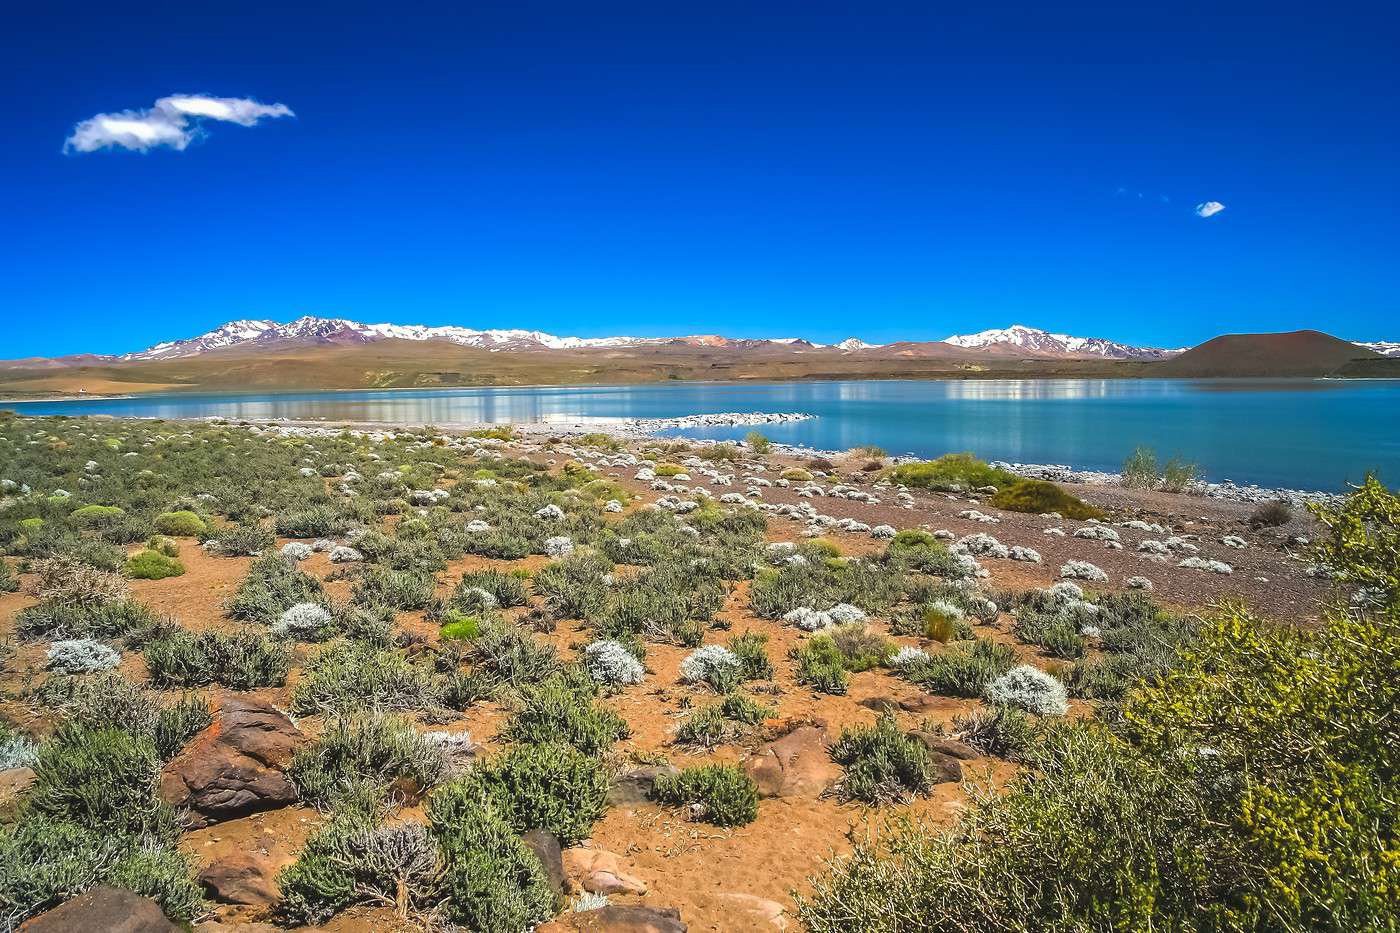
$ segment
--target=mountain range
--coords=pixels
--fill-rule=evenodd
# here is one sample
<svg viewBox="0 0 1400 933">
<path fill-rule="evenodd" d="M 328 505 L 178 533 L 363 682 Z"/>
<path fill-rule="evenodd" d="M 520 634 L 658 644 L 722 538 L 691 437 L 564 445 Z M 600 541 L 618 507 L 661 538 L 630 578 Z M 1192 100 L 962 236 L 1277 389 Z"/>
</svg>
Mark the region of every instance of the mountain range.
<svg viewBox="0 0 1400 933">
<path fill-rule="evenodd" d="M 97 361 L 128 362 L 180 359 L 228 349 L 267 350 L 314 345 L 356 345 L 386 340 L 437 341 L 496 352 L 634 348 L 678 346 L 743 349 L 787 347 L 796 350 L 822 350 L 888 356 L 962 356 L 961 351 L 1006 357 L 1055 359 L 1162 360 L 1183 351 L 1141 347 L 1099 338 L 1077 337 L 1020 325 L 949 337 L 936 341 L 875 344 L 853 337 L 828 346 L 799 338 L 733 338 L 716 335 L 693 335 L 669 337 L 606 336 L 590 338 L 552 335 L 541 331 L 518 329 L 475 329 L 457 326 L 433 326 L 359 322 L 347 319 L 306 316 L 287 323 L 265 320 L 236 320 L 193 338 L 164 342 L 139 351 L 113 356 L 85 355 L 67 358 L 87 364 Z"/>
<path fill-rule="evenodd" d="M 1314 331 L 1223 336 L 1188 350 L 1143 347 L 1096 337 L 1079 337 L 1018 325 L 929 341 L 869 342 L 853 337 L 828 346 L 800 338 L 734 338 L 716 335 L 568 337 L 533 330 L 362 323 L 344 318 L 305 317 L 286 323 L 257 319 L 234 321 L 203 334 L 120 355 L 79 354 L 63 357 L 0 361 L 0 393 L 16 398 L 79 394 L 121 394 L 198 389 L 206 391 L 266 391 L 645 383 L 667 380 L 750 381 L 956 378 L 967 379 L 1214 377 L 1400 377 L 1400 343 L 1357 344 Z"/>
</svg>

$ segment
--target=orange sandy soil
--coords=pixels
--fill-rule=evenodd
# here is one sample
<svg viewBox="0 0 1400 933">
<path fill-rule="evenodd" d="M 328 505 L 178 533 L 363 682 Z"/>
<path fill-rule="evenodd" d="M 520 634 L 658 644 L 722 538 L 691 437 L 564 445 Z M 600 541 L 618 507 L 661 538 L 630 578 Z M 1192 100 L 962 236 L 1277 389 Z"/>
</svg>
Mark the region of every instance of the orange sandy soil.
<svg viewBox="0 0 1400 933">
<path fill-rule="evenodd" d="M 764 489 L 765 502 L 808 501 L 823 513 L 903 527 L 947 528 L 961 535 L 983 530 L 1008 544 L 1022 543 L 1042 551 L 1043 565 L 984 559 L 993 576 L 984 585 L 1022 588 L 1053 583 L 1060 562 L 1071 557 L 1091 560 L 1108 570 L 1114 583 L 1135 572 L 1154 578 L 1163 601 L 1190 609 L 1233 597 L 1250 602 L 1282 621 L 1307 622 L 1331 592 L 1282 549 L 1284 535 L 1316 533 L 1304 517 L 1293 527 L 1259 536 L 1240 529 L 1251 507 L 1184 497 L 1078 487 L 1077 495 L 1114 510 L 1113 520 L 1172 518 L 1176 528 L 1190 515 L 1189 531 L 1203 534 L 1201 553 L 1236 565 L 1235 576 L 1225 577 L 1140 561 L 1133 549 L 1140 538 L 1164 536 L 1121 529 L 1125 551 L 1106 551 L 1099 541 L 1044 537 L 1041 528 L 1056 524 L 1070 531 L 1083 523 L 1007 513 L 938 494 L 916 493 L 916 509 L 898 508 L 892 490 L 873 490 L 886 501 L 874 506 L 832 498 L 797 500 L 788 489 Z M 692 931 L 738 931 L 774 928 L 733 909 L 720 895 L 738 893 L 774 900 L 794 911 L 793 893 L 810 889 L 807 880 L 832 855 L 851 851 L 852 839 L 878 831 L 890 815 L 913 815 L 934 825 L 949 824 L 969 799 L 963 787 L 944 783 L 931 796 L 908 805 L 876 809 L 829 799 L 769 799 L 761 802 L 756 822 L 729 830 L 688 822 L 677 812 L 651 805 L 611 809 L 593 831 L 592 844 L 623 856 L 624 868 L 648 885 L 644 897 L 612 896 L 612 902 L 677 908 Z M 720 617 L 728 632 L 712 632 L 706 641 L 719 641 L 750 628 L 766 632 L 776 673 L 773 685 L 753 685 L 756 699 L 778 709 L 779 718 L 825 720 L 832 739 L 847 725 L 871 723 L 881 702 L 917 696 L 919 690 L 880 670 L 853 675 L 848 696 L 822 696 L 796 683 L 787 653 L 804 635 L 777 622 L 757 619 L 747 610 L 747 583 L 737 585 Z M 646 681 L 603 701 L 627 720 L 633 735 L 617 747 L 619 762 L 663 758 L 681 767 L 710 760 L 739 761 L 763 741 L 762 728 L 743 743 L 695 755 L 672 745 L 676 728 L 691 713 L 717 698 L 680 682 L 678 665 L 689 649 L 654 644 L 648 648 Z M 220 608 L 246 572 L 250 559 L 212 557 L 186 539 L 179 555 L 188 572 L 180 577 L 132 583 L 136 598 L 193 630 L 234 626 Z M 278 864 L 290 864 L 321 816 L 312 809 L 295 805 L 186 833 L 181 846 L 205 864 L 237 852 L 261 853 Z M 19 644 L 0 678 L 7 699 L 0 712 L 23 728 L 43 733 L 46 725 L 14 697 L 43 680 L 43 644 Z M 489 755 L 507 711 L 494 703 L 476 706 L 455 722 L 431 725 L 432 729 L 467 730 Z M 340 933 L 416 929 L 382 908 L 359 908 L 342 914 L 317 929 Z M 974 700 L 938 698 L 922 712 L 895 711 L 903 728 L 945 722 L 980 705 Z M 487 566 L 537 568 L 547 561 L 540 556 L 512 562 L 467 557 L 439 576 L 444 596 L 464 571 Z M 592 639 L 580 623 L 566 621 L 547 636 L 567 658 Z M 1056 663 L 1012 638 L 1005 616 L 977 632 L 1017 646 L 1024 659 L 1048 668 Z M 1002 783 L 1014 769 L 994 759 L 980 759 L 965 768 L 969 781 Z M 34 600 L 14 593 L 0 596 L 0 635 L 13 640 L 13 613 Z M 876 551 L 884 546 L 867 535 L 828 534 L 848 555 Z M 210 928 L 266 920 L 236 908 L 215 906 Z M 800 540 L 801 525 L 770 515 L 770 541 Z M 418 613 L 403 613 L 399 626 L 432 640 L 437 630 Z M 646 502 L 662 496 L 630 478 L 635 468 L 610 473 Z M 141 655 L 129 651 L 119 669 L 137 683 L 145 679 Z M 295 667 L 287 687 L 255 692 L 285 708 L 299 673 Z M 955 517 L 969 506 L 1003 518 L 1002 524 L 983 525 Z M 336 568 L 318 553 L 299 566 L 323 579 Z M 1223 534 L 1243 534 L 1251 543 L 1246 552 L 1211 544 Z M 326 585 L 334 599 L 349 597 L 349 583 L 335 580 Z M 938 650 L 919 639 L 899 638 L 897 642 Z M 312 718 L 299 724 L 313 735 L 321 724 Z M 299 646 L 303 658 L 319 648 Z"/>
</svg>

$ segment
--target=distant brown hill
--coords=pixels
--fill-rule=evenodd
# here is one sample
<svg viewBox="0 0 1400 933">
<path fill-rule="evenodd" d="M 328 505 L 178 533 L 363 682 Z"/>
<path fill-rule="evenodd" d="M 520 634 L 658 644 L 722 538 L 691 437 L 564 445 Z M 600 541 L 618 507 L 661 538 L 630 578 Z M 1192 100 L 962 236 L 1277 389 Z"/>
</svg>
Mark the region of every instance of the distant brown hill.
<svg viewBox="0 0 1400 933">
<path fill-rule="evenodd" d="M 1327 376 L 1357 360 L 1382 359 L 1374 351 L 1315 330 L 1301 330 L 1287 333 L 1235 334 L 1216 337 L 1172 359 L 1155 365 L 1154 373 L 1166 377 L 1314 377 Z"/>
</svg>

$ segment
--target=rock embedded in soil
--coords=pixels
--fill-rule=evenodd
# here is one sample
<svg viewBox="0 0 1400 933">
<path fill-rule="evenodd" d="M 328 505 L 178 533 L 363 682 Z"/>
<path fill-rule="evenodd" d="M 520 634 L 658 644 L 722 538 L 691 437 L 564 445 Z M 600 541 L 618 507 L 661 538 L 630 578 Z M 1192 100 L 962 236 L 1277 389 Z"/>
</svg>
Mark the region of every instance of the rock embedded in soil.
<svg viewBox="0 0 1400 933">
<path fill-rule="evenodd" d="M 827 734 L 824 726 L 800 725 L 782 737 L 766 744 L 743 763 L 744 771 L 755 781 L 760 797 L 820 797 L 840 776 L 841 770 L 830 758 L 827 748 Z"/>
<path fill-rule="evenodd" d="M 608 895 L 617 894 L 646 894 L 647 887 L 644 881 L 622 870 L 620 857 L 613 853 L 605 850 L 586 847 L 575 847 L 562 851 L 562 863 L 564 874 L 572 887 L 596 894 Z"/>
<path fill-rule="evenodd" d="M 539 859 L 551 889 L 557 896 L 565 893 L 566 876 L 562 856 L 562 849 L 558 838 L 546 830 L 535 829 L 527 832 L 522 836 L 522 841 Z"/>
<path fill-rule="evenodd" d="M 570 915 L 574 929 L 583 933 L 687 933 L 688 927 L 680 918 L 680 912 L 674 908 L 658 908 L 638 906 L 610 906 Z"/>
<path fill-rule="evenodd" d="M 155 901 L 126 890 L 103 886 L 94 888 L 75 898 L 27 921 L 19 928 L 22 933 L 80 933 L 84 931 L 107 933 L 179 933 L 181 928 L 169 920 Z"/>
<path fill-rule="evenodd" d="M 615 807 L 628 807 L 637 806 L 649 801 L 650 793 L 656 778 L 662 775 L 675 777 L 681 771 L 673 765 L 659 765 L 637 768 L 624 772 L 614 779 L 609 792 L 608 805 Z"/>
<path fill-rule="evenodd" d="M 266 861 L 246 853 L 240 853 L 220 858 L 209 865 L 199 874 L 199 880 L 212 900 L 227 904 L 262 907 L 271 905 L 279 899 L 280 891 L 276 883 L 276 869 Z"/>
<path fill-rule="evenodd" d="M 161 772 L 161 798 L 175 808 L 189 808 L 189 826 L 199 827 L 260 811 L 289 805 L 298 799 L 297 792 L 283 771 L 304 737 L 284 714 L 269 705 L 251 698 L 231 697 L 222 702 L 212 725 L 201 733 Z"/>
<path fill-rule="evenodd" d="M 786 930 L 788 926 L 785 907 L 779 902 L 744 893 L 725 892 L 716 897 L 724 904 L 727 913 L 747 918 L 772 927 L 777 930 Z"/>
<path fill-rule="evenodd" d="M 966 743 L 927 731 L 917 731 L 911 734 L 928 748 L 930 752 L 961 761 L 971 761 L 982 757 L 980 752 Z"/>
</svg>

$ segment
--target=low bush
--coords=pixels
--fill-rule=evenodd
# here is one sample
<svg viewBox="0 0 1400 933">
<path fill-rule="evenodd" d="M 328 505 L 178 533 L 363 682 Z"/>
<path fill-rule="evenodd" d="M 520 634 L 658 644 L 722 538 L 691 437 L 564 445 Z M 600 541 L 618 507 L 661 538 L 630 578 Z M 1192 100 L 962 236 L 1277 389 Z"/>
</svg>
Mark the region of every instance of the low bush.
<svg viewBox="0 0 1400 933">
<path fill-rule="evenodd" d="M 471 643 L 470 657 L 474 671 L 487 681 L 499 685 L 517 686 L 539 682 L 560 669 L 560 662 L 553 646 L 539 642 L 507 622 L 496 622 L 485 626 L 477 639 Z"/>
<path fill-rule="evenodd" d="M 730 638 L 727 644 L 728 649 L 739 662 L 739 677 L 741 681 L 760 680 L 768 680 L 774 676 L 774 670 L 766 649 L 769 638 L 766 633 L 750 630 Z"/>
<path fill-rule="evenodd" d="M 182 922 L 191 922 L 203 907 L 202 893 L 191 860 L 169 842 L 146 835 L 125 835 L 88 827 L 69 819 L 56 818 L 30 811 L 19 822 L 0 828 L 0 928 L 14 930 L 26 919 L 99 885 L 124 889 L 155 900 L 169 917 Z"/>
<path fill-rule="evenodd" d="M 277 554 L 269 554 L 252 562 L 246 575 L 224 607 L 231 618 L 247 622 L 255 622 L 270 626 L 288 609 L 297 604 L 324 602 L 324 593 L 320 581 L 299 569 L 291 562 Z"/>
<path fill-rule="evenodd" d="M 598 755 L 606 751 L 617 741 L 630 735 L 630 729 L 626 721 L 612 711 L 595 705 L 593 694 L 595 688 L 590 677 L 556 675 L 545 681 L 522 690 L 521 706 L 505 726 L 504 735 L 511 740 L 533 744 L 554 743 L 567 744 L 589 755 Z"/>
<path fill-rule="evenodd" d="M 1086 503 L 1053 483 L 1039 480 L 1021 480 L 1001 490 L 989 500 L 991 505 L 1004 510 L 1037 514 L 1058 513 L 1069 520 L 1105 519 L 1106 515 L 1103 511 Z"/>
<path fill-rule="evenodd" d="M 153 521 L 153 527 L 158 534 L 174 537 L 200 537 L 207 533 L 208 527 L 204 519 L 195 512 L 187 510 L 180 510 L 158 514 Z"/>
<path fill-rule="evenodd" d="M 109 670 L 116 667 L 120 662 L 120 653 L 100 642 L 90 638 L 80 638 L 55 641 L 46 652 L 48 667 L 52 670 L 67 674 L 85 674 Z"/>
<path fill-rule="evenodd" d="M 873 804 L 905 801 L 913 796 L 926 794 L 934 783 L 934 767 L 928 747 L 918 739 L 902 732 L 892 714 L 884 713 L 873 726 L 848 727 L 831 749 L 831 758 L 846 769 L 845 776 L 837 786 L 837 795 L 844 800 L 858 800 Z"/>
<path fill-rule="evenodd" d="M 906 667 L 904 674 L 909 681 L 932 693 L 951 696 L 979 697 L 993 680 L 1010 670 L 1016 663 L 1016 653 L 1010 646 L 999 644 L 988 639 L 979 638 L 972 642 L 959 642 L 945 650 L 931 656 L 927 662 Z"/>
<path fill-rule="evenodd" d="M 85 528 L 100 528 L 110 526 L 114 524 L 125 517 L 125 511 L 118 507 L 92 504 L 76 508 L 68 517 L 75 525 Z"/>
<path fill-rule="evenodd" d="M 290 665 L 290 656 L 286 646 L 261 634 L 248 632 L 229 633 L 207 631 L 196 634 L 180 631 L 154 639 L 145 647 L 144 654 L 151 683 L 159 687 L 181 686 L 186 687 L 216 684 L 236 690 L 285 685 Z"/>
<path fill-rule="evenodd" d="M 347 642 L 328 646 L 308 662 L 292 694 L 291 707 L 297 716 L 324 713 L 348 714 L 363 711 L 384 711 L 403 712 L 436 710 L 441 703 L 444 684 L 427 663 L 419 663 L 399 651 L 365 643 Z"/>
<path fill-rule="evenodd" d="M 494 608 L 509 608 L 526 605 L 528 596 L 524 579 L 519 574 L 492 570 L 464 572 L 447 605 L 470 611 Z M 489 594 L 494 601 L 494 605 L 484 606 L 469 604 L 465 601 L 470 599 L 473 590 L 479 590 Z"/>
<path fill-rule="evenodd" d="M 1286 503 L 1279 500 L 1273 500 L 1259 504 L 1248 518 L 1249 525 L 1254 528 L 1267 528 L 1278 527 L 1288 524 L 1292 519 L 1294 510 Z"/>
<path fill-rule="evenodd" d="M 955 715 L 952 724 L 962 741 L 983 753 L 1013 761 L 1019 761 L 1036 740 L 1037 724 L 1024 710 L 1004 705 L 994 705 L 988 708 L 978 709 L 966 714 Z"/>
<path fill-rule="evenodd" d="M 772 445 L 770 439 L 758 431 L 749 431 L 745 437 L 745 443 L 751 452 L 759 456 L 763 456 L 769 453 Z"/>
<path fill-rule="evenodd" d="M 583 662 L 591 677 L 601 685 L 617 687 L 641 683 L 645 676 L 645 670 L 640 660 L 620 642 L 613 640 L 598 640 L 586 646 L 583 653 Z"/>
<path fill-rule="evenodd" d="M 482 621 L 476 616 L 466 614 L 456 609 L 449 609 L 441 616 L 439 631 L 440 638 L 447 640 L 472 641 L 481 635 Z"/>
<path fill-rule="evenodd" d="M 543 828 L 554 834 L 564 846 L 573 845 L 590 834 L 593 826 L 605 811 L 609 782 L 605 767 L 598 759 L 567 744 L 550 743 L 535 745 L 520 745 L 476 766 L 466 779 L 466 785 L 505 819 L 517 833 Z"/>
<path fill-rule="evenodd" d="M 205 540 L 204 547 L 211 553 L 224 557 L 259 556 L 272 549 L 276 542 L 275 536 L 271 530 L 254 523 L 235 523 L 221 526 L 208 532 L 212 536 Z"/>
<path fill-rule="evenodd" d="M 119 574 L 96 568 L 68 554 L 33 561 L 32 569 L 36 575 L 34 594 L 42 601 L 53 605 L 91 609 L 125 600 L 130 592 L 127 583 Z"/>
<path fill-rule="evenodd" d="M 994 468 L 969 453 L 954 453 L 945 455 L 933 461 L 905 464 L 895 467 L 888 472 L 887 478 L 897 484 L 917 488 L 924 488 L 945 491 L 965 491 L 990 486 L 1000 489 L 1014 485 L 1020 478 L 1006 471 Z"/>
<path fill-rule="evenodd" d="M 419 610 L 427 607 L 433 602 L 436 584 L 434 576 L 430 572 L 373 568 L 365 572 L 353 592 L 353 599 L 361 605 L 380 606 L 397 610 Z"/>
<path fill-rule="evenodd" d="M 849 686 L 849 674 L 845 665 L 845 657 L 830 638 L 818 635 L 791 650 L 789 656 L 796 664 L 795 677 L 798 683 L 808 686 L 819 692 L 834 695 L 845 695 Z"/>
<path fill-rule="evenodd" d="M 497 806 L 479 796 L 477 784 L 469 778 L 438 788 L 430 798 L 427 815 L 441 855 L 441 889 L 445 914 L 464 928 L 482 933 L 517 933 L 549 920 L 555 913 L 554 896 L 547 876 L 537 856 L 521 842 L 516 828 Z"/>
<path fill-rule="evenodd" d="M 147 579 L 156 580 L 185 574 L 184 565 L 178 560 L 155 550 L 142 550 L 127 560 L 123 571 L 126 576 L 133 579 Z"/>
<path fill-rule="evenodd" d="M 309 507 L 281 513 L 276 516 L 275 523 L 276 534 L 284 537 L 301 538 L 326 538 L 342 535 L 354 525 L 354 517 L 331 505 L 314 505 Z"/>
<path fill-rule="evenodd" d="M 40 750 L 34 769 L 37 776 L 25 799 L 24 810 L 53 820 L 75 822 L 89 829 L 121 835 L 149 834 L 169 841 L 175 837 L 174 813 L 160 800 L 157 791 L 161 760 L 153 739 L 114 728 L 90 728 L 76 724 L 64 724 Z"/>
<path fill-rule="evenodd" d="M 18 634 L 27 637 L 60 635 L 109 639 L 134 635 L 158 629 L 166 624 L 150 610 L 138 603 L 124 600 L 93 606 L 46 602 L 24 608 L 14 615 Z"/>
<path fill-rule="evenodd" d="M 295 923 L 321 923 L 343 909 L 359 904 L 392 906 L 402 918 L 429 909 L 438 896 L 438 883 L 442 870 L 440 847 L 427 826 L 410 822 L 376 825 L 371 817 L 351 809 L 323 824 L 305 843 L 296 862 L 279 873 L 277 883 L 282 895 L 276 909 L 280 918 Z"/>
<path fill-rule="evenodd" d="M 730 764 L 714 764 L 698 767 L 688 768 L 675 775 L 660 774 L 653 783 L 652 796 L 661 803 L 672 806 L 694 807 L 696 818 L 721 827 L 745 825 L 756 820 L 758 809 L 758 796 L 756 784 L 740 767 Z"/>
<path fill-rule="evenodd" d="M 447 763 L 440 747 L 420 735 L 407 720 L 390 715 L 369 714 L 347 718 L 333 718 L 316 741 L 297 750 L 286 772 L 304 801 L 326 808 L 334 808 L 348 801 L 360 805 L 382 803 L 392 786 L 422 792 L 437 782 L 446 770 Z"/>
</svg>

